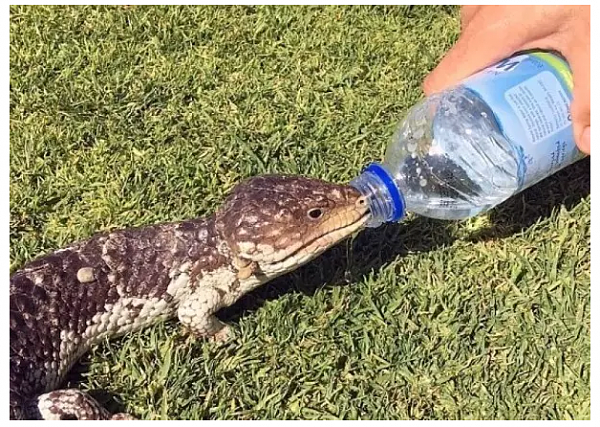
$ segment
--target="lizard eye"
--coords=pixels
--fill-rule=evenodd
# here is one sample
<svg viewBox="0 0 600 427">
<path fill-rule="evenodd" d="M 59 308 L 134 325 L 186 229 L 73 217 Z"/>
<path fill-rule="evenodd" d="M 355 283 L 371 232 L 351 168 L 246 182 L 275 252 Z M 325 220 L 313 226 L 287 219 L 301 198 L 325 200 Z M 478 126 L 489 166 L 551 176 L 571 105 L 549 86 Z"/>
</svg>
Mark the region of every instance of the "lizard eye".
<svg viewBox="0 0 600 427">
<path fill-rule="evenodd" d="M 312 208 L 314 209 L 310 209 L 307 214 L 310 219 L 316 219 L 314 220 L 321 218 L 323 214 L 323 210 L 319 208 Z"/>
</svg>

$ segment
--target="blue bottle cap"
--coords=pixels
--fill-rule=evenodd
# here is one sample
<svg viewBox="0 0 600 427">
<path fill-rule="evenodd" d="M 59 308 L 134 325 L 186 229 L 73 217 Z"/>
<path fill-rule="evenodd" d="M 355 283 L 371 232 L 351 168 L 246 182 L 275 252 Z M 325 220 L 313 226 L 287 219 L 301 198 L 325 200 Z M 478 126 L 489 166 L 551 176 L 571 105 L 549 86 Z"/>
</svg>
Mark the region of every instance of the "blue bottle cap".
<svg viewBox="0 0 600 427">
<path fill-rule="evenodd" d="M 383 166 L 377 163 L 371 163 L 362 171 L 365 172 L 371 173 L 378 177 L 385 186 L 391 199 L 393 207 L 391 218 L 387 219 L 388 222 L 396 222 L 403 218 L 405 214 L 405 204 L 402 196 L 398 188 L 395 184 L 393 179 L 385 169 Z"/>
</svg>

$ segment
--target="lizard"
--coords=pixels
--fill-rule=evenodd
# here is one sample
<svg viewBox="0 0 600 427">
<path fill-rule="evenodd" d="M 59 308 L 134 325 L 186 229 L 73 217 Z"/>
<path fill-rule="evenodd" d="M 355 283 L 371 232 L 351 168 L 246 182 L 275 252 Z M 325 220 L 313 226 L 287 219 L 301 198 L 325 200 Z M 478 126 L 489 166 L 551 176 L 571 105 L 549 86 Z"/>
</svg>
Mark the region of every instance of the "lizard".
<svg viewBox="0 0 600 427">
<path fill-rule="evenodd" d="M 96 344 L 142 329 L 158 322 L 177 318 L 194 338 L 225 342 L 233 338 L 231 328 L 214 316 L 217 311 L 235 303 L 240 297 L 267 282 L 297 268 L 361 229 L 370 216 L 367 200 L 354 187 L 296 175 L 272 174 L 251 177 L 236 185 L 213 215 L 177 222 L 168 222 L 103 232 L 32 260 L 10 276 L 10 419 L 135 419 L 128 413 L 111 414 L 87 393 L 76 388 L 60 388 L 67 374 L 78 360 Z"/>
</svg>

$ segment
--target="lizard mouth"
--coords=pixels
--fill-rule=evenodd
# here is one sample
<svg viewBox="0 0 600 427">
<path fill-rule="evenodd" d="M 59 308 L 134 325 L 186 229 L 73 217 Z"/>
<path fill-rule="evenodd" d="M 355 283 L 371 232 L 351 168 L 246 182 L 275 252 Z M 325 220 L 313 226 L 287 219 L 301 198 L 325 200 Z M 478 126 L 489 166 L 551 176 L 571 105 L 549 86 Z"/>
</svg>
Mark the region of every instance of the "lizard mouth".
<svg viewBox="0 0 600 427">
<path fill-rule="evenodd" d="M 338 243 L 351 235 L 365 225 L 370 217 L 370 210 L 366 209 L 360 213 L 355 211 L 345 214 L 351 216 L 357 215 L 349 221 L 340 221 L 341 223 L 336 225 L 334 223 L 329 230 L 306 241 L 300 246 L 288 254 L 282 259 L 274 261 L 270 264 L 270 268 L 279 271 L 289 271 L 311 260 L 329 248 L 334 246 Z"/>
</svg>

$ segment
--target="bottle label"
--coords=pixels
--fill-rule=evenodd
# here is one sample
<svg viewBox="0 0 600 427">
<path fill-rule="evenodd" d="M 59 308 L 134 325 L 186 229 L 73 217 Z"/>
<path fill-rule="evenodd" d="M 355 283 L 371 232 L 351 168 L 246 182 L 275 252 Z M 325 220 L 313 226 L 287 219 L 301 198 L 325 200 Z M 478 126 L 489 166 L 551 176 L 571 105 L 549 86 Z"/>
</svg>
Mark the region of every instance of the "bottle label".
<svg viewBox="0 0 600 427">
<path fill-rule="evenodd" d="M 462 85 L 473 91 L 488 104 L 493 112 L 502 132 L 516 147 L 521 154 L 522 166 L 520 180 L 520 191 L 585 156 L 576 146 L 572 128 L 570 106 L 572 99 L 572 75 L 566 63 L 554 55 L 547 53 L 521 54 L 504 60 L 475 74 L 462 82 Z"/>
</svg>

